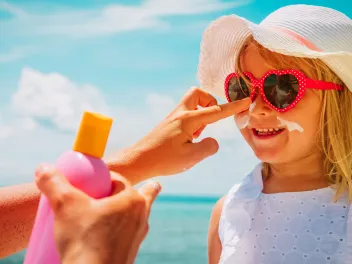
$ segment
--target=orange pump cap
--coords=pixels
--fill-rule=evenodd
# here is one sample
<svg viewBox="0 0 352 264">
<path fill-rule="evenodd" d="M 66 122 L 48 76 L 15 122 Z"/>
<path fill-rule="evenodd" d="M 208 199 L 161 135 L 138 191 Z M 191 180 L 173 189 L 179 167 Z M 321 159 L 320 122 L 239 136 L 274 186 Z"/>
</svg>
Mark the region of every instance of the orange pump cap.
<svg viewBox="0 0 352 264">
<path fill-rule="evenodd" d="M 74 143 L 73 150 L 78 152 L 92 156 L 98 158 L 102 158 L 104 154 L 107 142 L 112 124 L 113 120 L 106 116 L 96 113 L 88 112 L 84 112 L 76 137 L 76 139 Z"/>
</svg>

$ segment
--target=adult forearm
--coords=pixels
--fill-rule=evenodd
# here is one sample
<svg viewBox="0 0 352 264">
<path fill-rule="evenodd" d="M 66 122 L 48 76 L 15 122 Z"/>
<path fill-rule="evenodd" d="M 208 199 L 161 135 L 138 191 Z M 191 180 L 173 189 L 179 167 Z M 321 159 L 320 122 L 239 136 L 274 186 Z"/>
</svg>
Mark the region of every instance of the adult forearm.
<svg viewBox="0 0 352 264">
<path fill-rule="evenodd" d="M 131 185 L 135 185 L 143 181 L 159 175 L 154 172 L 154 167 L 151 163 L 147 157 L 152 155 L 146 152 L 143 148 L 136 146 L 129 147 L 131 148 L 122 149 L 106 158 L 104 160 L 108 166 L 114 178 L 114 172 L 124 177 Z"/>
<path fill-rule="evenodd" d="M 28 244 L 36 213 L 40 197 L 40 193 L 35 184 L 32 183 L 18 185 L 0 188 L 0 258 L 3 258 L 26 248 Z"/>
</svg>

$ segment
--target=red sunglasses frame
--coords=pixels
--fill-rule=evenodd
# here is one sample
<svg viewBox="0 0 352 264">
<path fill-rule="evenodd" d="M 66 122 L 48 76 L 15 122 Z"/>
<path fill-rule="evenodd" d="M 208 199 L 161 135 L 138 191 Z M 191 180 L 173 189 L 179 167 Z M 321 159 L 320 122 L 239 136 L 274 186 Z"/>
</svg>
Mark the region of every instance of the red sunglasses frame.
<svg viewBox="0 0 352 264">
<path fill-rule="evenodd" d="M 253 88 L 258 87 L 263 98 L 266 103 L 273 109 L 279 112 L 286 112 L 296 106 L 298 102 L 302 99 L 307 89 L 328 90 L 342 90 L 343 88 L 342 86 L 334 83 L 311 79 L 307 77 L 300 70 L 271 70 L 267 72 L 264 76 L 257 80 L 250 72 L 244 72 L 244 75 L 248 77 L 252 84 L 252 90 L 250 94 L 250 99 L 254 100 L 256 93 L 256 89 Z M 296 77 L 298 81 L 299 87 L 297 96 L 294 101 L 288 106 L 284 108 L 278 108 L 271 104 L 266 97 L 264 90 L 264 82 L 267 77 L 272 74 L 281 75 L 290 74 Z M 229 103 L 230 101 L 229 94 L 229 83 L 232 78 L 236 78 L 241 77 L 236 73 L 231 73 L 226 77 L 224 85 L 226 97 Z"/>
</svg>

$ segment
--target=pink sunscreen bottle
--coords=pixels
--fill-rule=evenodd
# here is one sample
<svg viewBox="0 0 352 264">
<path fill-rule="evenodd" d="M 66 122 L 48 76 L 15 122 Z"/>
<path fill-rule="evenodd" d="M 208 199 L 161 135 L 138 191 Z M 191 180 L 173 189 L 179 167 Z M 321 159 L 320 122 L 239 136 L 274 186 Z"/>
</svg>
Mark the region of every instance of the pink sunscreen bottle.
<svg viewBox="0 0 352 264">
<path fill-rule="evenodd" d="M 73 149 L 61 155 L 55 164 L 56 169 L 61 173 L 66 176 L 71 184 L 77 188 L 83 191 L 92 197 L 97 198 L 108 197 L 111 193 L 111 180 L 109 170 L 102 159 L 112 124 L 112 119 L 96 113 L 84 112 L 76 138 Z M 54 216 L 46 197 L 43 194 L 40 199 L 39 205 L 28 248 L 25 257 L 24 264 L 61 264 L 54 240 Z"/>
</svg>

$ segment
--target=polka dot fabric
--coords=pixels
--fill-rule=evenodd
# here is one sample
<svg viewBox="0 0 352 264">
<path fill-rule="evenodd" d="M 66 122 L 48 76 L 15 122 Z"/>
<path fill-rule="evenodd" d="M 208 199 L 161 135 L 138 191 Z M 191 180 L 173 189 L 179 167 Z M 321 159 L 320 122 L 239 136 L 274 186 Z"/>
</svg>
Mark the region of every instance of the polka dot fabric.
<svg viewBox="0 0 352 264">
<path fill-rule="evenodd" d="M 334 191 L 331 187 L 310 191 L 287 193 L 265 194 L 260 191 L 257 195 L 250 194 L 252 199 L 240 192 L 251 192 L 250 188 L 256 186 L 250 179 L 240 186 L 236 186 L 230 191 L 224 204 L 219 227 L 219 234 L 223 248 L 220 261 L 221 264 L 239 263 L 244 264 L 322 264 L 326 263 L 333 264 L 343 264 L 352 263 L 349 258 L 352 251 L 350 239 L 352 227 L 352 220 L 349 214 L 351 209 L 346 195 L 338 203 L 333 203 Z M 253 173 L 260 173 L 261 178 L 261 170 L 257 169 Z M 259 179 L 258 175 L 253 179 Z"/>
</svg>

